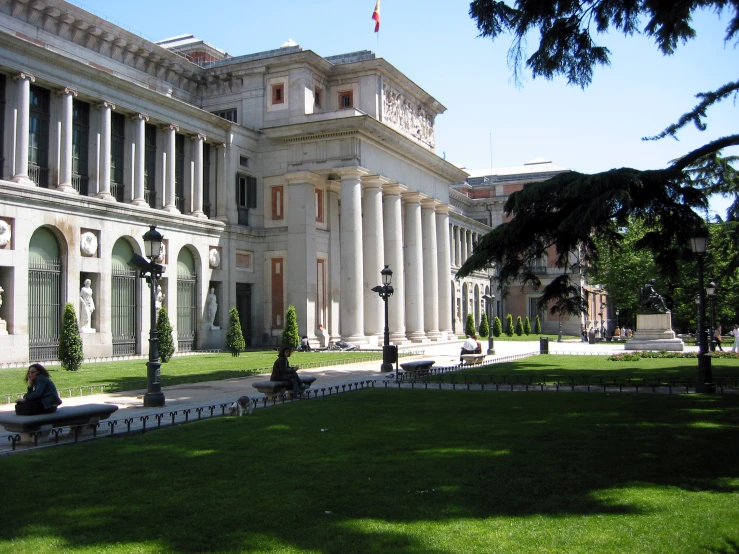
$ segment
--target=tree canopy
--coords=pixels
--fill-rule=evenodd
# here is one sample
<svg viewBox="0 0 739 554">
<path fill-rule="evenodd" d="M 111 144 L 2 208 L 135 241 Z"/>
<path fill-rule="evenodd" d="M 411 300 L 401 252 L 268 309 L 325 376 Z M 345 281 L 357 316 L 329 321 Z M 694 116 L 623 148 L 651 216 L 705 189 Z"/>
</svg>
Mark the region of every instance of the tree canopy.
<svg viewBox="0 0 739 554">
<path fill-rule="evenodd" d="M 541 301 L 557 307 L 557 311 L 573 313 L 583 305 L 576 277 L 598 263 L 603 244 L 619 245 L 630 222 L 639 221 L 646 230 L 633 246 L 651 252 L 660 271 L 669 273 L 690 256 L 689 239 L 695 228 L 704 224 L 702 214 L 707 210 L 709 195 L 716 193 L 736 195 L 727 219 L 739 219 L 739 176 L 733 165 L 737 157 L 721 155 L 724 148 L 739 145 L 739 134 L 713 138 L 664 167 L 646 170 L 623 167 L 589 175 L 571 171 L 542 182 L 529 184 L 509 197 L 503 210 L 513 218 L 486 235 L 457 273 L 461 278 L 494 262 L 498 269 L 498 281 L 504 291 L 513 281 L 539 289 L 541 282 L 533 269 L 541 256 L 554 253 L 557 266 L 566 270 L 542 290 Z M 731 12 L 724 39 L 735 47 L 739 38 L 739 0 L 685 0 L 665 2 L 650 0 L 518 0 L 514 2 L 475 0 L 470 4 L 470 16 L 476 21 L 480 36 L 495 40 L 507 33 L 514 37 L 507 57 L 517 83 L 525 70 L 547 79 L 564 76 L 571 85 L 586 88 L 592 81 L 595 67 L 610 64 L 610 50 L 596 43 L 595 36 L 616 30 L 628 37 L 639 32 L 653 38 L 658 49 L 666 56 L 697 35 L 690 22 L 696 10 L 711 9 L 718 13 Z M 738 95 L 739 80 L 730 80 L 716 90 L 697 93 L 698 103 L 671 125 L 645 140 L 674 138 L 689 123 L 706 132 L 708 107 Z M 538 31 L 538 46 L 529 57 L 525 43 Z"/>
</svg>

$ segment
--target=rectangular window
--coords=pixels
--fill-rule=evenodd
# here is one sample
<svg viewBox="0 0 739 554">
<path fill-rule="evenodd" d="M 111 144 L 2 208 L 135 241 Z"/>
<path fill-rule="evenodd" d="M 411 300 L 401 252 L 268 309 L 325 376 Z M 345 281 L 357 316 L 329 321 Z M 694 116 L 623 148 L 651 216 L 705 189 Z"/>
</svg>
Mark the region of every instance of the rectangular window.
<svg viewBox="0 0 739 554">
<path fill-rule="evenodd" d="M 232 122 L 237 123 L 237 111 L 234 107 L 234 109 L 230 109 L 211 112 L 213 114 L 217 116 Z"/>
<path fill-rule="evenodd" d="M 315 107 L 320 108 L 322 108 L 322 89 L 318 87 L 315 87 L 314 92 L 314 103 Z"/>
<path fill-rule="evenodd" d="M 6 77 L 4 74 L 0 74 L 0 171 L 1 173 L 4 161 L 3 155 L 4 149 L 5 110 L 6 98 Z"/>
<path fill-rule="evenodd" d="M 323 197 L 323 190 L 318 188 L 315 189 L 316 213 L 316 222 L 324 222 Z"/>
<path fill-rule="evenodd" d="M 348 90 L 346 91 L 341 91 L 338 93 L 339 101 L 339 109 L 353 108 L 353 90 Z"/>
<path fill-rule="evenodd" d="M 326 260 L 322 259 L 317 259 L 317 291 L 316 314 L 316 326 L 321 325 L 325 330 L 327 321 L 326 304 L 325 275 Z"/>
<path fill-rule="evenodd" d="M 240 269 L 253 269 L 253 253 L 249 251 L 240 250 L 236 250 L 236 267 Z"/>
<path fill-rule="evenodd" d="M 239 159 L 239 165 L 246 168 L 250 167 L 250 158 L 247 156 L 240 156 Z"/>
<path fill-rule="evenodd" d="M 185 213 L 185 188 L 184 184 L 185 152 L 185 136 L 177 133 L 175 136 L 175 204 L 177 208 L 181 213 Z"/>
<path fill-rule="evenodd" d="M 282 270 L 283 258 L 273 258 L 271 266 L 271 279 L 272 289 L 271 293 L 272 315 L 272 328 L 283 328 L 283 323 L 284 306 L 283 299 L 283 272 Z"/>
<path fill-rule="evenodd" d="M 275 186 L 271 188 L 272 206 L 272 219 L 274 220 L 283 219 L 284 215 L 283 214 L 284 210 L 283 201 L 284 201 L 283 194 L 283 186 Z"/>
<path fill-rule="evenodd" d="M 32 85 L 30 91 L 29 136 L 28 149 L 29 177 L 35 182 L 37 186 L 48 187 L 48 159 L 49 137 L 50 105 L 50 97 L 49 90 Z"/>
<path fill-rule="evenodd" d="M 257 181 L 255 177 L 246 175 L 237 174 L 236 179 L 236 201 L 239 219 L 238 223 L 241 225 L 248 225 L 248 208 L 257 208 L 256 201 L 256 187 Z"/>
<path fill-rule="evenodd" d="M 73 186 L 80 194 L 85 196 L 89 194 L 88 186 L 89 178 L 88 162 L 89 144 L 89 124 L 90 104 L 74 99 L 73 104 L 72 159 L 72 182 Z"/>
<path fill-rule="evenodd" d="M 528 301 L 529 305 L 528 308 L 528 315 L 532 323 L 533 328 L 533 322 L 537 316 L 541 316 L 543 314 L 543 310 L 539 310 L 538 303 L 539 298 L 529 298 Z"/>
<path fill-rule="evenodd" d="M 151 207 L 156 207 L 156 186 L 155 175 L 156 163 L 156 135 L 157 131 L 155 125 L 145 124 L 145 149 L 144 172 L 144 194 L 147 204 Z"/>
<path fill-rule="evenodd" d="M 272 104 L 279 104 L 284 103 L 284 83 L 280 83 L 272 85 Z"/>
<path fill-rule="evenodd" d="M 116 113 L 111 113 L 111 192 L 118 202 L 124 202 L 125 190 L 123 174 L 124 170 L 125 132 L 125 118 L 122 114 Z"/>
<path fill-rule="evenodd" d="M 209 219 L 211 216 L 210 191 L 211 150 L 209 143 L 204 143 L 203 146 L 203 212 Z"/>
</svg>

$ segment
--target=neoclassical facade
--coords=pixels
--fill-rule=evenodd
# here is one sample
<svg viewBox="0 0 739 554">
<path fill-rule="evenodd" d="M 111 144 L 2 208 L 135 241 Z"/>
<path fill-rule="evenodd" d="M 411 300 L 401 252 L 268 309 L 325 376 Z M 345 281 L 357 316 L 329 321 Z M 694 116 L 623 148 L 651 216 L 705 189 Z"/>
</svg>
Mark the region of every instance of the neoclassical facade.
<svg viewBox="0 0 739 554">
<path fill-rule="evenodd" d="M 487 280 L 482 274 L 462 286 L 454 280 L 454 271 L 489 227 L 453 205 L 449 185 L 464 181 L 468 174 L 434 153 L 434 121 L 446 108 L 390 64 L 366 51 L 325 58 L 291 43 L 272 51 L 233 57 L 189 35 L 154 43 L 61 0 L 0 0 L 0 230 L 8 239 L 0 242 L 0 320 L 0 346 L 9 361 L 56 359 L 63 304 L 71 302 L 80 313 L 81 301 L 91 296 L 95 303 L 82 336 L 86 357 L 144 354 L 148 351 L 150 296 L 145 282 L 127 264 L 133 253 L 143 254 L 142 234 L 153 224 L 165 237 L 165 270 L 158 304 L 167 308 L 179 351 L 223 347 L 230 307 L 238 308 L 248 345 L 272 344 L 281 333 L 287 306 L 296 306 L 300 333 L 317 342 L 324 337 L 374 345 L 381 339 L 384 325 L 382 302 L 370 288 L 380 283 L 380 270 L 387 264 L 393 271 L 394 296 L 390 299 L 390 338 L 397 343 L 445 339 L 468 310 L 480 310 L 481 300 L 472 291 L 473 281 L 483 287 Z M 205 312 L 209 289 L 214 289 L 218 307 L 212 325 Z"/>
</svg>

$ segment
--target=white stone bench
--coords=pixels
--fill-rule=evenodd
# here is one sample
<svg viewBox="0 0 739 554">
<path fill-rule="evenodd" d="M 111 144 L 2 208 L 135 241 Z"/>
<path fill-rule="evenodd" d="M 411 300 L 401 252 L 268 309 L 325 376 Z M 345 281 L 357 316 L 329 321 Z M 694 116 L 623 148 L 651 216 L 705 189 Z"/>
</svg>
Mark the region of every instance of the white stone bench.
<svg viewBox="0 0 739 554">
<path fill-rule="evenodd" d="M 90 404 L 77 406 L 66 406 L 58 408 L 55 412 L 35 415 L 18 415 L 12 412 L 0 412 L 0 426 L 4 427 L 7 432 L 20 434 L 22 443 L 33 439 L 33 435 L 40 432 L 42 436 L 47 436 L 53 428 L 68 427 L 89 427 L 109 418 L 111 414 L 118 410 L 118 406 L 109 404 Z"/>
<path fill-rule="evenodd" d="M 485 360 L 486 354 L 464 354 L 460 356 L 466 364 L 475 364 L 480 363 Z"/>
<path fill-rule="evenodd" d="M 281 394 L 287 391 L 292 392 L 292 384 L 288 381 L 258 381 L 251 384 L 256 390 L 266 396 L 272 396 Z M 314 376 L 300 376 L 301 382 L 309 388 L 316 379 Z"/>
</svg>

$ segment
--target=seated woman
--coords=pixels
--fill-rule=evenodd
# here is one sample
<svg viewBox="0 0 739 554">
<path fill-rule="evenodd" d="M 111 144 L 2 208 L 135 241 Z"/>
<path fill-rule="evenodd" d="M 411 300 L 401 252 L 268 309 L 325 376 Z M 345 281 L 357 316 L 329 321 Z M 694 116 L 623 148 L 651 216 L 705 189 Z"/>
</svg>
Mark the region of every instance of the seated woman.
<svg viewBox="0 0 739 554">
<path fill-rule="evenodd" d="M 460 356 L 467 354 L 478 354 L 482 353 L 482 347 L 480 341 L 478 341 L 476 335 L 472 334 L 467 336 L 467 338 L 463 344 L 461 351 Z M 460 362 L 464 359 L 460 357 Z"/>
<path fill-rule="evenodd" d="M 300 349 L 302 351 L 311 351 L 311 348 L 309 340 L 307 336 L 303 336 L 301 340 L 301 344 Z"/>
<path fill-rule="evenodd" d="M 288 359 L 294 350 L 288 346 L 282 346 L 279 350 L 277 359 L 274 363 L 270 381 L 286 381 L 290 383 L 294 395 L 299 396 L 308 386 L 303 384 L 297 373 L 297 367 L 290 367 Z"/>
<path fill-rule="evenodd" d="M 29 366 L 27 374 L 25 378 L 28 388 L 28 392 L 22 398 L 17 400 L 17 404 L 22 404 L 21 409 L 16 404 L 16 413 L 21 411 L 23 415 L 34 415 L 46 413 L 53 413 L 62 402 L 55 386 L 51 380 L 48 372 L 44 366 L 38 363 Z"/>
</svg>

